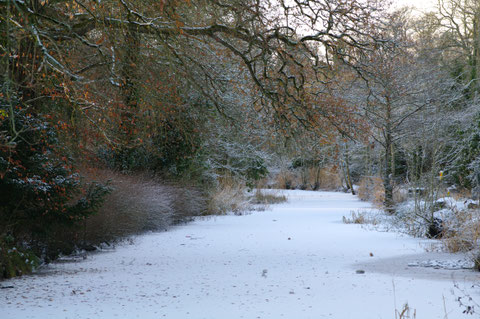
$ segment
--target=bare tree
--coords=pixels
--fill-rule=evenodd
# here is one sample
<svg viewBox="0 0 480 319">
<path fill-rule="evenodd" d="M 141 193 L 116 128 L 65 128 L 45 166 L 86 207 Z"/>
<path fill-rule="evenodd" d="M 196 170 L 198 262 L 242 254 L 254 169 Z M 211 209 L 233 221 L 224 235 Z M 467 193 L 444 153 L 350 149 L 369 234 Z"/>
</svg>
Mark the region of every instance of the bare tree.
<svg viewBox="0 0 480 319">
<path fill-rule="evenodd" d="M 442 36 L 442 46 L 445 58 L 449 61 L 456 60 L 454 64 L 455 70 L 458 76 L 463 78 L 471 94 L 480 90 L 480 83 L 479 79 L 480 75 L 480 1 L 476 0 L 438 0 L 437 11 L 438 23 Z"/>
<path fill-rule="evenodd" d="M 395 160 L 396 148 L 422 128 L 427 123 L 416 122 L 416 126 L 411 125 L 418 117 L 421 112 L 434 110 L 448 101 L 455 94 L 452 90 L 453 84 L 430 58 L 419 55 L 416 50 L 418 46 L 414 39 L 410 36 L 407 11 L 403 10 L 392 14 L 385 26 L 385 33 L 383 37 L 391 39 L 393 46 L 379 48 L 370 54 L 362 63 L 369 71 L 365 77 L 366 81 L 357 81 L 353 88 L 350 92 L 348 98 L 361 106 L 359 114 L 365 117 L 371 128 L 371 137 L 383 148 L 382 175 L 384 190 L 384 205 L 389 212 L 394 212 L 393 191 L 393 183 L 395 176 Z M 362 103 L 362 95 L 366 96 Z"/>
<path fill-rule="evenodd" d="M 312 125 L 313 114 L 322 112 L 311 108 L 318 100 L 318 90 L 308 90 L 312 82 L 324 82 L 333 76 L 332 65 L 340 62 L 353 68 L 359 68 L 358 59 L 375 44 L 379 43 L 367 30 L 378 17 L 379 8 L 376 1 L 341 0 L 329 1 L 324 0 L 292 1 L 252 0 L 246 1 L 232 0 L 196 1 L 187 2 L 175 1 L 141 1 L 113 0 L 101 2 L 75 0 L 64 2 L 1 0 L 1 4 L 9 4 L 16 14 L 14 18 L 16 25 L 23 26 L 18 31 L 28 35 L 42 54 L 41 58 L 46 67 L 61 73 L 77 84 L 91 82 L 94 69 L 103 69 L 97 76 L 104 74 L 115 84 L 121 84 L 127 104 L 135 100 L 130 77 L 139 52 L 135 53 L 141 42 L 148 46 L 160 48 L 162 53 L 172 55 L 171 62 L 188 68 L 197 61 L 197 71 L 201 70 L 208 76 L 209 71 L 187 51 L 189 47 L 200 48 L 202 43 L 216 43 L 227 51 L 245 68 L 261 94 L 260 101 L 265 108 L 272 110 L 278 120 L 286 123 L 297 121 L 304 125 Z M 121 29 L 125 35 L 126 54 L 120 57 L 112 44 Z M 88 59 L 68 59 L 70 49 L 80 50 L 80 46 L 89 55 Z M 115 64 L 124 63 L 122 71 L 117 75 Z"/>
</svg>

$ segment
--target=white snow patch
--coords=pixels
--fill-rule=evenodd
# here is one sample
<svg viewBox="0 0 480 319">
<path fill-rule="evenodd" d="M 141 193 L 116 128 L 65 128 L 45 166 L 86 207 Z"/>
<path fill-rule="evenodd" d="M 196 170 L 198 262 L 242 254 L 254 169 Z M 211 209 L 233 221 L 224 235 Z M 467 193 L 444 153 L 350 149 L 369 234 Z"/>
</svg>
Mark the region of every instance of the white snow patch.
<svg viewBox="0 0 480 319">
<path fill-rule="evenodd" d="M 409 267 L 409 263 L 429 257 L 424 248 L 425 241 L 393 233 L 367 230 L 358 225 L 342 223 L 342 217 L 359 210 L 368 210 L 370 205 L 349 194 L 329 192 L 285 191 L 289 199 L 288 203 L 271 206 L 271 211 L 257 212 L 241 216 L 224 216 L 207 219 L 199 219 L 188 225 L 177 227 L 168 232 L 150 234 L 135 238 L 133 244 L 120 246 L 112 252 L 90 254 L 86 260 L 70 263 L 55 263 L 39 274 L 6 281 L 2 285 L 15 287 L 0 290 L 1 318 L 165 318 L 173 319 L 278 318 L 353 318 L 357 319 L 394 318 L 394 303 L 399 307 L 406 302 L 416 310 L 417 318 L 444 318 L 444 299 L 448 318 L 463 318 L 462 309 L 457 302 L 458 295 L 452 294 L 453 281 L 435 277 L 434 269 L 428 268 L 429 273 L 419 276 L 420 267 Z M 441 268 L 440 272 L 455 276 L 455 281 L 470 288 L 477 274 L 468 270 L 452 271 Z M 478 291 L 469 291 L 474 299 L 479 300 Z"/>
</svg>

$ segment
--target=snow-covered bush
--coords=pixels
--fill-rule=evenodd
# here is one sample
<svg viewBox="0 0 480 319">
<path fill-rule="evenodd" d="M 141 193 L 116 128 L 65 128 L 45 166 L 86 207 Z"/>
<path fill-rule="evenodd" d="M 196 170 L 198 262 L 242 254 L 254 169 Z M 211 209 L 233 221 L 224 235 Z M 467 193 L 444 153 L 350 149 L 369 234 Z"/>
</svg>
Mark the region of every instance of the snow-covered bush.
<svg viewBox="0 0 480 319">
<path fill-rule="evenodd" d="M 412 236 L 419 237 L 426 237 L 435 238 L 441 236 L 441 231 L 442 219 L 438 217 L 432 210 L 431 204 L 427 201 L 419 199 L 410 199 L 408 201 L 398 204 L 396 208 L 396 213 L 393 220 L 396 226 Z"/>
<path fill-rule="evenodd" d="M 423 200 L 416 201 L 410 200 L 398 206 L 397 213 L 394 218 L 394 223 L 398 228 L 411 235 L 418 237 L 425 237 L 441 239 L 442 246 L 446 251 L 453 252 L 477 251 L 479 247 L 480 233 L 480 211 L 476 209 L 469 209 L 470 200 L 456 200 L 451 197 L 444 197 L 439 199 L 432 204 Z"/>
<path fill-rule="evenodd" d="M 9 278 L 29 273 L 39 264 L 39 260 L 37 256 L 30 250 L 21 247 L 17 247 L 14 243 L 14 238 L 10 236 L 5 236 L 4 238 L 0 238 L 0 278 Z"/>
<path fill-rule="evenodd" d="M 51 123 L 51 114 L 36 113 L 23 105 L 17 96 L 7 98 L 12 92 L 6 87 L 0 85 L 0 124 L 0 131 L 5 139 L 5 144 L 0 143 L 0 241 L 4 241 L 12 249 L 22 250 L 26 253 L 32 251 L 39 257 L 47 255 L 54 256 L 58 255 L 59 247 L 55 245 L 62 242 L 55 237 L 58 232 L 73 233 L 77 226 L 89 216 L 96 212 L 101 205 L 106 194 L 110 191 L 108 186 L 95 182 L 85 183 L 74 169 L 71 154 L 62 143 L 62 133 L 56 124 Z M 21 259 L 15 254 L 7 254 L 3 253 L 0 258 L 3 266 L 13 263 L 13 267 L 19 267 L 25 272 Z M 7 275 L 12 275 L 11 271 L 6 271 Z M 10 110 L 9 105 L 16 105 Z"/>
<path fill-rule="evenodd" d="M 474 250 L 479 248 L 480 230 L 480 211 L 466 208 L 458 210 L 460 209 L 453 208 L 448 217 L 450 218 L 445 218 L 444 225 L 445 230 L 443 235 L 442 242 L 446 250 L 451 252 L 466 251 Z"/>
<path fill-rule="evenodd" d="M 88 245 L 97 245 L 102 242 L 109 242 L 146 231 L 164 230 L 172 224 L 187 220 L 193 216 L 202 215 L 206 210 L 205 194 L 199 190 L 192 187 L 170 184 L 149 175 L 142 174 L 126 175 L 106 170 L 97 170 L 88 174 L 93 174 L 98 178 L 111 181 L 112 192 L 105 198 L 105 203 L 96 214 L 85 221 L 84 229 L 80 231 L 78 237 Z"/>
</svg>

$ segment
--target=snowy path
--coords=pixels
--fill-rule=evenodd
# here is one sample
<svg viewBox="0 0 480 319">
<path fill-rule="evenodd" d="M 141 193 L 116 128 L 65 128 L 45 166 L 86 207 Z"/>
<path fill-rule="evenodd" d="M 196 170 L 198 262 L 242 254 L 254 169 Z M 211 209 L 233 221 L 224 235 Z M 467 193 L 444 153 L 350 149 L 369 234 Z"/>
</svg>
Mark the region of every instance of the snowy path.
<svg viewBox="0 0 480 319">
<path fill-rule="evenodd" d="M 416 310 L 418 319 L 445 318 L 444 299 L 449 319 L 473 317 L 461 315 L 462 310 L 452 294 L 453 282 L 449 277 L 454 274 L 461 287 L 468 286 L 477 275 L 468 271 L 439 271 L 438 281 L 433 269 L 423 270 L 409 267 L 402 256 L 417 254 L 424 259 L 426 254 L 421 241 L 391 233 L 368 231 L 357 225 L 346 225 L 341 222 L 343 215 L 369 206 L 350 195 L 339 193 L 289 191 L 289 203 L 272 206 L 272 210 L 243 216 L 226 216 L 202 220 L 161 233 L 137 237 L 134 244 L 119 247 L 113 252 L 92 254 L 83 262 L 51 265 L 48 275 L 24 277 L 0 283 L 1 286 L 12 285 L 16 288 L 0 290 L 0 318 L 189 318 L 193 319 L 282 318 L 296 319 L 317 318 L 359 319 L 394 318 L 394 282 L 397 308 L 407 301 Z M 480 299 L 480 292 L 474 291 L 473 298 Z M 364 269 L 366 274 L 356 274 L 357 269 Z"/>
</svg>

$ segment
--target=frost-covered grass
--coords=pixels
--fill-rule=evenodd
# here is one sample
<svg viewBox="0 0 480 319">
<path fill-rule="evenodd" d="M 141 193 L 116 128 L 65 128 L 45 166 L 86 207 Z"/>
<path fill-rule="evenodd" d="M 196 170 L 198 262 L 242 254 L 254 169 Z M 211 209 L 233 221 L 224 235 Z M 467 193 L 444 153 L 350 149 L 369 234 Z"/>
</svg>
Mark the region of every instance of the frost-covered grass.
<svg viewBox="0 0 480 319">
<path fill-rule="evenodd" d="M 449 258 L 447 254 L 425 252 L 425 244 L 431 242 L 391 232 L 372 231 L 355 224 L 344 224 L 341 219 L 352 211 L 369 211 L 370 205 L 349 194 L 328 192 L 296 191 L 284 191 L 289 202 L 270 206 L 271 210 L 237 216 L 232 214 L 205 219 L 198 219 L 190 224 L 178 226 L 167 232 L 149 234 L 133 238 L 132 243 L 119 246 L 113 251 L 92 254 L 78 262 L 52 264 L 36 276 L 27 276 L 3 282 L 1 286 L 14 286 L 10 289 L 0 289 L 1 318 L 154 318 L 187 319 L 264 318 L 268 319 L 289 318 L 353 318 L 357 319 L 394 318 L 396 308 L 402 312 L 402 305 L 408 303 L 418 319 L 453 318 L 463 318 L 464 307 L 459 307 L 457 294 L 452 294 L 453 279 L 475 299 L 479 291 L 469 289 L 476 277 L 472 271 L 409 267 L 409 263 L 418 260 Z"/>
<path fill-rule="evenodd" d="M 251 202 L 256 205 L 263 205 L 278 204 L 283 203 L 287 201 L 287 197 L 285 196 L 281 190 L 269 190 L 255 189 L 254 194 L 251 199 Z"/>
<path fill-rule="evenodd" d="M 209 200 L 207 212 L 208 215 L 224 215 L 232 212 L 238 215 L 242 214 L 249 209 L 249 205 L 248 198 L 244 190 L 244 185 L 240 183 L 232 178 L 226 178 L 221 180 L 219 184 L 209 195 Z"/>
<path fill-rule="evenodd" d="M 350 215 L 342 217 L 342 221 L 346 224 L 360 224 L 377 225 L 379 222 L 378 216 L 371 211 L 373 210 L 359 210 L 357 211 L 352 211 L 351 210 Z"/>
<path fill-rule="evenodd" d="M 390 223 L 396 231 L 402 232 L 417 237 L 431 237 L 435 234 L 437 238 L 441 240 L 437 246 L 442 250 L 453 253 L 463 252 L 468 254 L 476 269 L 480 269 L 480 211 L 478 208 L 478 202 L 469 199 L 461 198 L 443 197 L 433 202 L 428 202 L 419 199 L 415 200 L 411 199 L 397 206 L 397 214 L 390 219 Z"/>
</svg>

